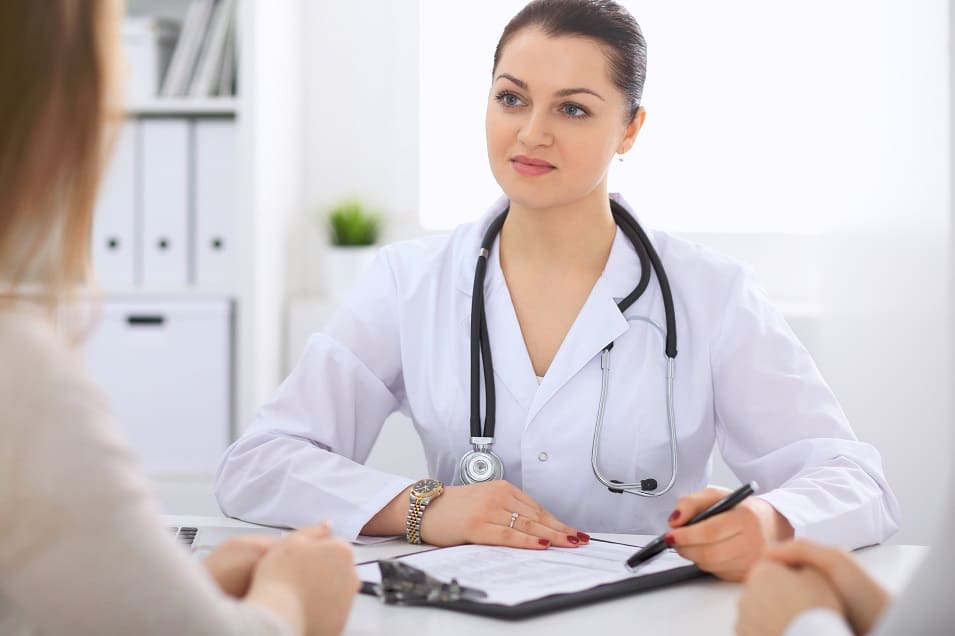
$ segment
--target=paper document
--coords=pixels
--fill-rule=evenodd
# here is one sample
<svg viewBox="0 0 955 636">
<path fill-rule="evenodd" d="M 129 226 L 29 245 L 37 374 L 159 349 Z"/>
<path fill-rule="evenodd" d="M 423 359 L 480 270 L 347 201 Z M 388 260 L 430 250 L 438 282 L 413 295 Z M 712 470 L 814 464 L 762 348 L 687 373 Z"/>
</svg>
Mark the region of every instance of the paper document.
<svg viewBox="0 0 955 636">
<path fill-rule="evenodd" d="M 556 594 L 577 592 L 600 585 L 637 577 L 693 564 L 670 549 L 646 563 L 637 573 L 631 573 L 625 566 L 625 560 L 636 551 L 637 547 L 593 540 L 590 544 L 575 548 L 551 548 L 544 550 L 528 550 L 493 546 L 467 545 L 433 550 L 403 557 L 401 561 L 413 566 L 444 582 L 456 579 L 461 585 L 482 590 L 488 595 L 484 602 L 506 605 L 514 605 Z M 380 583 L 380 571 L 376 562 L 358 566 L 358 576 L 362 581 Z"/>
</svg>

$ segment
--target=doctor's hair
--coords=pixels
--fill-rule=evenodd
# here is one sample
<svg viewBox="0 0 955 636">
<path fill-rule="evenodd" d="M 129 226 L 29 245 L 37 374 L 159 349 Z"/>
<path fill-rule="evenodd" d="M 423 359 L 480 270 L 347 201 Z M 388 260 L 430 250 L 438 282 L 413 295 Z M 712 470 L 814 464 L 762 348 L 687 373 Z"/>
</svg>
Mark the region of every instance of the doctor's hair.
<svg viewBox="0 0 955 636">
<path fill-rule="evenodd" d="M 120 8 L 116 0 L 3 0 L 0 4 L 0 286 L 0 299 L 16 299 L 21 283 L 34 283 L 52 306 L 60 293 L 70 291 L 87 276 L 93 211 L 102 166 L 107 152 L 107 109 L 115 87 L 112 81 Z"/>
<path fill-rule="evenodd" d="M 646 43 L 639 24 L 628 10 L 612 0 L 533 0 L 514 16 L 506 26 L 495 49 L 492 74 L 496 71 L 503 49 L 513 36 L 524 29 L 532 27 L 540 28 L 549 36 L 579 36 L 593 39 L 603 46 L 609 64 L 612 82 L 625 94 L 628 103 L 627 122 L 632 121 L 640 106 L 646 74 Z"/>
</svg>

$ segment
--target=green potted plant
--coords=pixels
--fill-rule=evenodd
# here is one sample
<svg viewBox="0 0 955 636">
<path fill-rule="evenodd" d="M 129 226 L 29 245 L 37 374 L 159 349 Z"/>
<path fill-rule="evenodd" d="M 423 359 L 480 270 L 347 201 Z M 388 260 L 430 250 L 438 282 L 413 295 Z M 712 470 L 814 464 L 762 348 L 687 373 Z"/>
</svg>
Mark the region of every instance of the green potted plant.
<svg viewBox="0 0 955 636">
<path fill-rule="evenodd" d="M 369 209 L 363 202 L 356 198 L 349 198 L 341 201 L 328 210 L 327 219 L 330 242 L 326 262 L 327 290 L 332 300 L 339 301 L 343 299 L 358 277 L 373 260 L 377 251 L 377 244 L 381 223 L 381 215 Z"/>
</svg>

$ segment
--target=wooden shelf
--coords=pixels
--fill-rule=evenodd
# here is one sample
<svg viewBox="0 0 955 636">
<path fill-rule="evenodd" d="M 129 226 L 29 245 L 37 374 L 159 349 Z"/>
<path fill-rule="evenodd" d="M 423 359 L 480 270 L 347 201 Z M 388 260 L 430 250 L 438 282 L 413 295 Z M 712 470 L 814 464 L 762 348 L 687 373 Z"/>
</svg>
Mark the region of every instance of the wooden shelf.
<svg viewBox="0 0 955 636">
<path fill-rule="evenodd" d="M 184 98 L 158 98 L 130 103 L 126 106 L 126 113 L 130 116 L 152 116 L 156 117 L 169 116 L 187 116 L 191 115 L 206 116 L 235 116 L 238 112 L 238 99 L 234 97 Z"/>
</svg>

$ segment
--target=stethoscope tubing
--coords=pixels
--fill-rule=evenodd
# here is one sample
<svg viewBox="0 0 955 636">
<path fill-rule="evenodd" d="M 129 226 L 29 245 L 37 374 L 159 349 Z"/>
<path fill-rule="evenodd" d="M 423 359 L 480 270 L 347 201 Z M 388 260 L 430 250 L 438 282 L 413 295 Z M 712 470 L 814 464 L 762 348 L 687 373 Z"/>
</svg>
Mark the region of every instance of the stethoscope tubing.
<svg viewBox="0 0 955 636">
<path fill-rule="evenodd" d="M 617 304 L 621 314 L 643 295 L 649 284 L 652 270 L 656 274 L 664 304 L 666 330 L 662 334 L 665 342 L 664 351 L 667 361 L 667 409 L 671 446 L 671 478 L 663 490 L 651 492 L 643 489 L 641 483 L 620 483 L 609 480 L 600 472 L 597 462 L 599 451 L 599 439 L 609 387 L 610 354 L 614 342 L 609 342 L 601 352 L 602 384 L 592 448 L 592 468 L 597 479 L 614 492 L 625 492 L 646 497 L 657 497 L 667 493 L 674 486 L 678 471 L 677 441 L 673 403 L 673 382 L 677 345 L 675 313 L 670 284 L 660 259 L 644 230 L 634 218 L 615 201 L 610 200 L 611 212 L 617 225 L 630 241 L 637 252 L 641 265 L 641 277 L 635 289 Z M 470 418 L 471 440 L 475 450 L 467 454 L 478 453 L 500 465 L 500 459 L 489 449 L 493 442 L 496 417 L 496 399 L 488 331 L 486 322 L 484 284 L 490 248 L 508 216 L 508 208 L 491 222 L 483 238 L 476 266 L 472 295 L 470 336 Z M 480 408 L 480 377 L 483 369 L 485 390 L 485 418 L 482 426 Z M 662 333 L 661 327 L 648 318 L 634 318 L 646 321 Z M 461 477 L 469 484 L 466 474 Z"/>
</svg>

